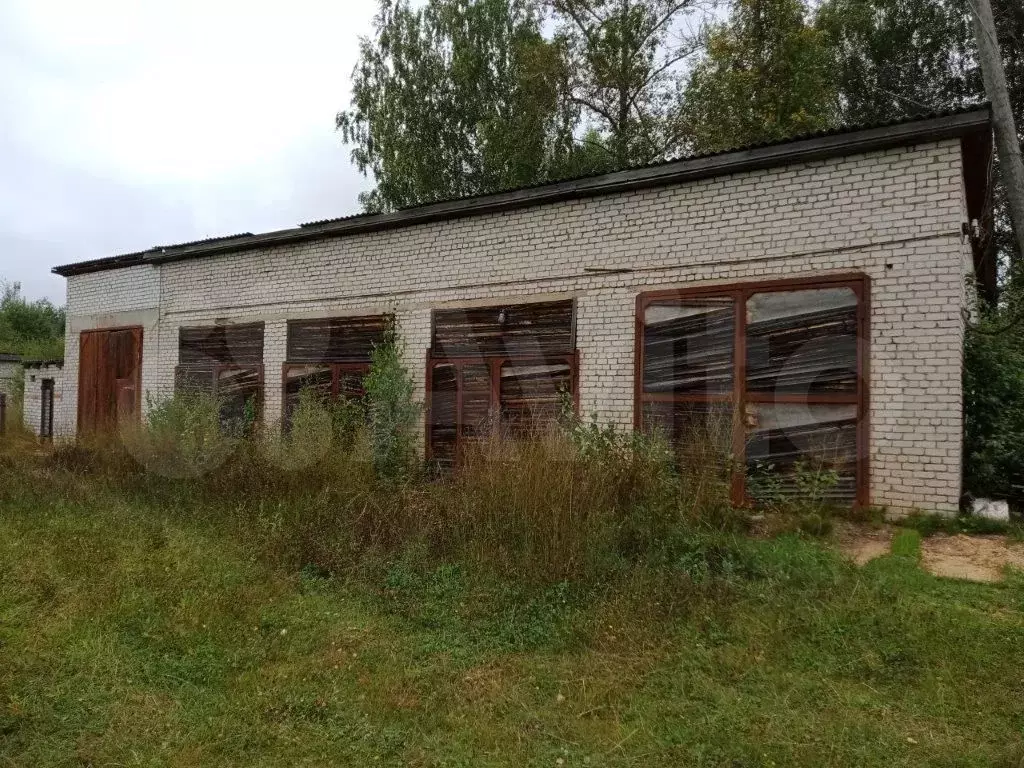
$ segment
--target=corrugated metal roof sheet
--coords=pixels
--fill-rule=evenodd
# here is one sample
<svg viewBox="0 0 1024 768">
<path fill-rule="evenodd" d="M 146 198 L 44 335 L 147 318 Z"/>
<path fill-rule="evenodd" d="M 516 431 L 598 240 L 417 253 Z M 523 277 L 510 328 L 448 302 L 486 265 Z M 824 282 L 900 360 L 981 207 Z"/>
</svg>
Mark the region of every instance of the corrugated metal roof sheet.
<svg viewBox="0 0 1024 768">
<path fill-rule="evenodd" d="M 626 167 L 620 171 L 634 171 L 658 168 L 684 161 L 713 158 L 736 153 L 777 146 L 819 138 L 834 136 L 865 130 L 897 126 L 915 122 L 966 114 L 988 107 L 986 103 L 952 110 L 916 113 L 911 116 L 873 123 L 846 124 L 828 129 L 797 134 L 774 141 L 747 144 L 706 153 L 693 153 L 655 162 Z M 613 171 L 582 175 L 552 178 L 532 184 L 495 190 L 485 194 L 491 194 L 541 188 L 555 183 L 601 177 Z M 369 217 L 377 214 L 354 214 L 345 216 L 302 223 L 299 227 L 308 228 Z M 397 209 L 401 211 L 409 211 L 442 202 L 456 202 L 475 199 L 482 195 L 469 195 L 455 198 L 441 198 Z"/>
<path fill-rule="evenodd" d="M 373 231 L 556 201 L 612 193 L 629 189 L 675 183 L 820 158 L 860 152 L 939 138 L 947 138 L 989 129 L 989 106 L 985 104 L 956 110 L 929 113 L 870 125 L 847 125 L 770 142 L 668 160 L 607 173 L 561 179 L 473 196 L 433 201 L 382 214 L 360 214 L 308 222 L 293 228 L 254 235 L 247 233 L 152 248 L 147 250 L 56 267 L 53 271 L 64 276 L 147 263 L 158 263 L 319 238 Z"/>
</svg>

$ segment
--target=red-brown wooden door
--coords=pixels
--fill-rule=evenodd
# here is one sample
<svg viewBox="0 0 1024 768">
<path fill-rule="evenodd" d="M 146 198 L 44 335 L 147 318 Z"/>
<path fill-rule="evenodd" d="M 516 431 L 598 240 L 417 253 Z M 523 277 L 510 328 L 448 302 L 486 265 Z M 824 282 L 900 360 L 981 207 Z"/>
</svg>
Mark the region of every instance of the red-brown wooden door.
<svg viewBox="0 0 1024 768">
<path fill-rule="evenodd" d="M 141 404 L 142 329 L 137 327 L 118 329 L 104 329 L 81 332 L 80 339 L 78 413 L 78 431 L 82 433 L 113 431 L 122 423 L 139 419 Z"/>
</svg>

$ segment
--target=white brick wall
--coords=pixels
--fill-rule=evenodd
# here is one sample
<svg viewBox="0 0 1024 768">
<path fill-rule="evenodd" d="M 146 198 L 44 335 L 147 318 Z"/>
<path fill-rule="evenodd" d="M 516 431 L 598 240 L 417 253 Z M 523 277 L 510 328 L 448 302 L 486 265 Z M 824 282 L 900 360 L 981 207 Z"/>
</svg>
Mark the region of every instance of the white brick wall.
<svg viewBox="0 0 1024 768">
<path fill-rule="evenodd" d="M 576 297 L 581 411 L 627 427 L 633 422 L 634 301 L 638 293 L 654 289 L 858 271 L 871 277 L 871 477 L 873 502 L 898 508 L 955 509 L 959 498 L 961 411 L 960 368 L 969 250 L 959 233 L 964 214 L 959 142 L 949 141 L 720 177 L 689 183 L 402 228 L 69 278 L 68 390 L 77 374 L 77 333 L 84 328 L 145 319 L 143 390 L 161 397 L 172 392 L 179 326 L 261 320 L 265 322 L 266 418 L 277 420 L 281 409 L 280 377 L 286 320 L 293 318 L 396 311 L 407 347 L 406 362 L 422 395 L 432 307 L 491 301 L 498 303 L 556 296 Z M 585 268 L 631 268 L 628 274 L 593 274 Z M 74 424 L 74 397 L 67 397 L 64 422 Z"/>
<path fill-rule="evenodd" d="M 66 370 L 63 366 L 55 364 L 35 366 L 25 367 L 24 373 L 23 424 L 36 436 L 40 435 L 41 425 L 42 384 L 44 379 L 54 379 L 54 430 L 55 436 L 59 436 L 58 424 L 59 414 L 67 411 L 67 394 L 65 390 Z"/>
<path fill-rule="evenodd" d="M 152 266 L 142 265 L 122 269 L 81 275 L 68 279 L 67 300 L 67 320 L 65 346 L 65 391 L 60 406 L 55 409 L 55 436 L 66 437 L 75 434 L 77 419 L 79 337 L 82 330 L 133 326 L 141 326 L 143 330 L 143 402 L 145 406 L 147 392 L 155 395 L 159 391 L 158 366 L 161 359 L 159 341 L 160 270 Z"/>
</svg>

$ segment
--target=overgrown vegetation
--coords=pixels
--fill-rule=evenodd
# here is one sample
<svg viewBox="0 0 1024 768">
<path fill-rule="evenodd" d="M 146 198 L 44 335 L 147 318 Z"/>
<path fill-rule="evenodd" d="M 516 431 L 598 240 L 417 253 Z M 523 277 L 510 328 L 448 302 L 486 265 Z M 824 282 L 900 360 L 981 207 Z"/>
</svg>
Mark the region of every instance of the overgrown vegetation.
<svg viewBox="0 0 1024 768">
<path fill-rule="evenodd" d="M 416 460 L 415 430 L 419 422 L 420 409 L 413 399 L 414 387 L 410 374 L 400 362 L 404 349 L 397 325 L 392 317 L 385 328 L 382 342 L 374 346 L 369 374 L 364 378 L 365 398 L 372 455 L 375 469 L 380 478 L 389 482 L 398 482 L 407 478 Z"/>
<path fill-rule="evenodd" d="M 364 402 L 328 402 L 303 392 L 283 435 L 225 430 L 220 402 L 194 393 L 150 405 L 148 423 L 106 440 L 62 445 L 43 455 L 14 435 L 0 442 L 0 759 L 10 765 L 194 764 L 635 765 L 943 765 L 1016 765 L 1024 758 L 1023 707 L 1015 682 L 1024 636 L 1019 574 L 1001 588 L 942 583 L 917 570 L 918 533 L 907 528 L 893 554 L 858 572 L 819 545 L 809 515 L 827 515 L 828 469 L 808 466 L 795 481 L 805 498 L 774 498 L 775 514 L 792 520 L 785 534 L 765 540 L 746 537 L 749 515 L 728 505 L 728 475 L 714 424 L 673 450 L 660 436 L 626 433 L 580 420 L 568 407 L 557 426 L 529 431 L 495 429 L 467 445 L 457 468 L 437 476 L 417 471 L 413 437 L 417 411 L 395 328 L 375 351 Z"/>
<path fill-rule="evenodd" d="M 16 353 L 25 358 L 50 359 L 63 358 L 65 313 L 63 308 L 56 308 L 46 299 L 30 301 L 21 296 L 21 284 L 0 281 L 0 352 Z"/>
<path fill-rule="evenodd" d="M 965 435 L 964 446 L 965 483 L 967 490 L 975 496 L 1010 499 L 1018 509 L 1024 504 L 1024 328 L 1011 311 L 1000 311 L 984 321 L 980 328 L 968 332 L 965 345 L 964 388 Z"/>
<path fill-rule="evenodd" d="M 585 425 L 586 448 L 561 432 L 525 442 L 497 439 L 471 452 L 466 471 L 428 483 L 382 483 L 377 479 L 368 439 L 357 437 L 346 452 L 315 450 L 302 465 L 279 466 L 264 442 L 240 440 L 217 470 L 191 478 L 147 473 L 129 454 L 91 446 L 64 446 L 41 458 L 7 439 L 0 449 L 0 759 L 11 766 L 145 764 L 250 766 L 287 764 L 712 766 L 759 765 L 1018 765 L 1024 757 L 1023 706 L 1018 684 L 1024 636 L 1020 574 L 999 587 L 940 581 L 918 570 L 916 533 L 903 534 L 892 555 L 856 570 L 804 535 L 755 540 L 736 533 L 726 505 L 685 506 L 695 482 L 674 472 L 659 444 L 591 434 Z M 326 432 L 324 410 L 311 404 L 294 422 L 291 441 Z M 193 438 L 186 458 L 204 454 L 205 439 Z M 203 404 L 197 432 L 216 422 Z"/>
</svg>

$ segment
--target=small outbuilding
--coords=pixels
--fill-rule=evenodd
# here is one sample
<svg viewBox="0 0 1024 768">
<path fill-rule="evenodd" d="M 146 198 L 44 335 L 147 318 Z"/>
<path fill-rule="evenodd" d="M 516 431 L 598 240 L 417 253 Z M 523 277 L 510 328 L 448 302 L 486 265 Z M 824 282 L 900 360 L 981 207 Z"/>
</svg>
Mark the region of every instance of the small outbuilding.
<svg viewBox="0 0 1024 768">
<path fill-rule="evenodd" d="M 56 427 L 58 423 L 56 414 L 62 408 L 64 388 L 64 360 L 26 360 L 23 364 L 24 371 L 23 414 L 24 426 L 42 440 L 52 440 L 57 433 Z"/>
</svg>

